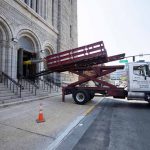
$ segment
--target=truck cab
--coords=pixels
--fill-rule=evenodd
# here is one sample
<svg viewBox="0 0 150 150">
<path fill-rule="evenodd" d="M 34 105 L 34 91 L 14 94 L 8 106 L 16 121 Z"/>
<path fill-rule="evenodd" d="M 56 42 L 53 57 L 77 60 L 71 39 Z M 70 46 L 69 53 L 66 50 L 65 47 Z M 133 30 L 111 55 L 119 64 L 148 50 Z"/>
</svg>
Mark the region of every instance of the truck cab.
<svg viewBox="0 0 150 150">
<path fill-rule="evenodd" d="M 150 63 L 146 62 L 133 62 L 128 64 L 128 87 L 127 92 L 128 90 L 128 94 L 127 98 L 130 100 L 135 99 L 145 100 L 150 102 Z"/>
</svg>

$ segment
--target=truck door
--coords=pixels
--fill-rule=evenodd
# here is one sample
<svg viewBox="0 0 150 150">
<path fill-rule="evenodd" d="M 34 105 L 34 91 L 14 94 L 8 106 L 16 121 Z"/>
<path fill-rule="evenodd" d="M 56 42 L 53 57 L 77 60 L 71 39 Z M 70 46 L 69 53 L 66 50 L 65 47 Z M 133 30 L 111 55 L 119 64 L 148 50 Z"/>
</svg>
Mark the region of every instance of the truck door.
<svg viewBox="0 0 150 150">
<path fill-rule="evenodd" d="M 132 91 L 150 91 L 150 68 L 148 64 L 140 64 L 136 63 L 138 64 L 133 65 L 133 75 L 131 79 L 133 80 L 130 82 Z"/>
</svg>

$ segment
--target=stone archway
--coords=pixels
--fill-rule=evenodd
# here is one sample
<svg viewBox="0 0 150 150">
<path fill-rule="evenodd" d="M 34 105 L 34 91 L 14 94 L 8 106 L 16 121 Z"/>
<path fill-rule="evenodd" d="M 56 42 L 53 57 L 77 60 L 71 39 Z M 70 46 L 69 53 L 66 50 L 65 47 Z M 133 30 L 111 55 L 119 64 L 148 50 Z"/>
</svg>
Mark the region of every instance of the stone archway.
<svg viewBox="0 0 150 150">
<path fill-rule="evenodd" d="M 39 51 L 39 45 L 38 40 L 35 35 L 31 32 L 27 31 L 21 31 L 19 35 L 18 42 L 19 47 L 17 55 L 17 77 L 18 79 L 21 75 L 21 77 L 25 77 L 28 78 L 30 76 L 34 75 L 38 70 L 38 65 L 34 64 L 30 64 L 30 65 L 23 64 L 23 62 L 29 60 L 38 59 Z"/>
<path fill-rule="evenodd" d="M 53 54 L 54 52 L 54 50 L 52 46 L 47 42 L 45 42 L 43 49 L 43 53 L 42 51 L 43 55 L 42 53 L 43 56 L 41 57 L 45 57 Z M 53 80 L 55 78 L 56 74 L 57 73 L 52 73 L 47 75 L 46 76 L 45 74 L 44 79 L 50 81 L 48 80 Z M 43 62 L 41 65 L 41 70 L 46 70 L 47 68 L 47 67 Z"/>
<path fill-rule="evenodd" d="M 47 42 L 45 42 L 43 48 L 43 50 L 41 52 L 41 58 L 43 58 L 49 55 L 52 55 L 54 52 L 54 50 L 52 46 Z M 46 65 L 43 64 L 45 63 L 41 63 L 41 68 L 40 66 L 41 70 L 40 68 L 41 72 L 42 70 L 46 69 Z"/>
<path fill-rule="evenodd" d="M 11 48 L 12 34 L 11 30 L 9 26 L 6 22 L 5 20 L 0 17 L 0 73 L 3 72 L 8 73 L 6 74 L 10 75 L 12 70 L 11 69 L 12 64 L 11 55 Z"/>
</svg>

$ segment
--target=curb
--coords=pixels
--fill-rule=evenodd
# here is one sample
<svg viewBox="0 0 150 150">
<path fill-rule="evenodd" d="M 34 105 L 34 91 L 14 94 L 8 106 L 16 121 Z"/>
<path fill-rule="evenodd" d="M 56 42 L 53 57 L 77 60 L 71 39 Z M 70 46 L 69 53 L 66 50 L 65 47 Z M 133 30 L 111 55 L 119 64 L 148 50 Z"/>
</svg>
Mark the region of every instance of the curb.
<svg viewBox="0 0 150 150">
<path fill-rule="evenodd" d="M 86 111 L 83 113 L 84 114 L 78 117 L 71 123 L 69 125 L 65 131 L 61 133 L 60 134 L 48 147 L 48 148 L 44 150 L 55 150 L 61 143 L 62 141 L 63 143 L 64 138 L 68 135 L 70 134 L 68 133 L 72 133 L 71 132 L 81 121 L 82 120 L 91 112 L 92 112 L 92 110 L 104 99 L 102 98 L 101 100 L 92 106 Z"/>
<path fill-rule="evenodd" d="M 58 94 L 50 96 L 51 95 L 42 97 L 32 99 L 24 100 L 16 102 L 14 102 L 3 104 L 0 105 L 0 108 L 4 108 L 7 107 L 21 104 L 26 103 L 27 103 L 40 100 L 47 98 L 59 96 L 62 95 L 60 94 L 62 93 Z"/>
</svg>

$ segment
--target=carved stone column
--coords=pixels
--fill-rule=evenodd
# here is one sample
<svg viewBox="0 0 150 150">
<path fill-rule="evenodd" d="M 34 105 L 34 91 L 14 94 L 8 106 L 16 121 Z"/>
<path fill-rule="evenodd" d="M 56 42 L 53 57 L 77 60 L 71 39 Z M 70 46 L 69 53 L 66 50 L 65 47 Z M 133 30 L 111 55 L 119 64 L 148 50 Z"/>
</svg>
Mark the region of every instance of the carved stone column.
<svg viewBox="0 0 150 150">
<path fill-rule="evenodd" d="M 6 65 L 7 74 L 11 77 L 12 77 L 12 72 L 13 68 L 12 67 L 12 63 L 15 58 L 13 56 L 13 45 L 11 43 L 8 43 L 7 47 L 6 45 L 6 53 L 7 57 L 6 55 L 7 60 Z"/>
<path fill-rule="evenodd" d="M 3 43 L 4 42 L 0 41 L 0 75 L 3 70 L 2 68 L 3 64 L 3 51 L 4 50 L 3 46 L 4 48 Z"/>
<path fill-rule="evenodd" d="M 4 50 L 5 54 L 4 52 L 3 57 L 5 57 L 5 60 L 3 61 L 5 65 L 4 72 L 8 75 L 12 74 L 10 72 L 10 68 L 11 64 L 10 66 L 11 61 L 10 52 L 11 52 L 11 48 L 10 43 L 6 42 L 4 44 Z"/>
<path fill-rule="evenodd" d="M 5 66 L 6 66 L 5 62 L 6 58 L 6 53 L 5 55 L 6 51 L 5 53 L 6 49 L 6 43 L 3 41 L 1 41 L 0 44 L 0 50 L 1 56 L 0 54 L 1 58 L 0 70 L 1 69 L 0 71 L 5 72 Z"/>
<path fill-rule="evenodd" d="M 14 41 L 16 42 L 12 42 L 11 56 L 11 77 L 14 79 L 18 78 L 17 77 L 17 65 L 18 55 L 17 57 L 18 53 L 19 45 L 18 46 L 18 41 Z"/>
</svg>

